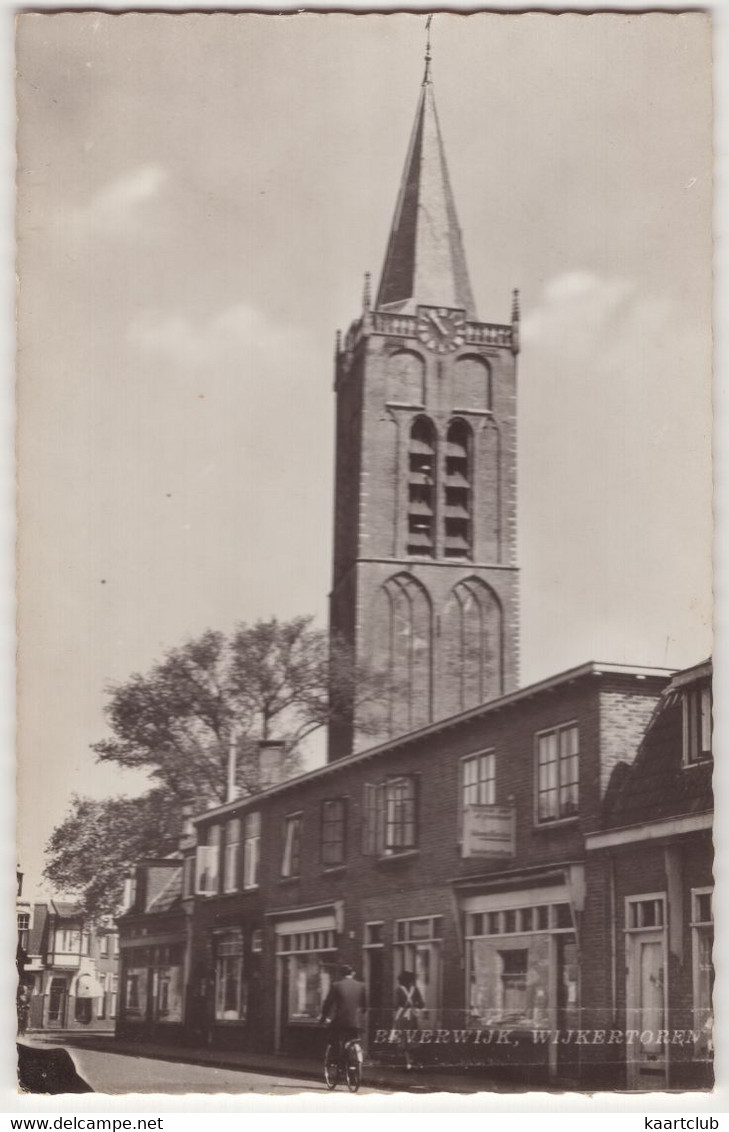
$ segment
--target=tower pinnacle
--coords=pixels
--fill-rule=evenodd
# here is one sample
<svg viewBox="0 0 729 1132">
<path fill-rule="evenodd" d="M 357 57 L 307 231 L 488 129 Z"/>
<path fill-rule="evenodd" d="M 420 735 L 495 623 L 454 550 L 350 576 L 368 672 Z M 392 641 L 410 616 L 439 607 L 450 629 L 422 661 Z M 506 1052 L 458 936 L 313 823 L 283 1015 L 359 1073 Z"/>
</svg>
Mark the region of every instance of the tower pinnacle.
<svg viewBox="0 0 729 1132">
<path fill-rule="evenodd" d="M 430 15 L 426 27 L 427 33 L 425 72 L 375 306 L 403 313 L 414 313 L 419 305 L 432 305 L 464 309 L 469 320 L 477 318 L 435 104 L 430 68 Z"/>
</svg>

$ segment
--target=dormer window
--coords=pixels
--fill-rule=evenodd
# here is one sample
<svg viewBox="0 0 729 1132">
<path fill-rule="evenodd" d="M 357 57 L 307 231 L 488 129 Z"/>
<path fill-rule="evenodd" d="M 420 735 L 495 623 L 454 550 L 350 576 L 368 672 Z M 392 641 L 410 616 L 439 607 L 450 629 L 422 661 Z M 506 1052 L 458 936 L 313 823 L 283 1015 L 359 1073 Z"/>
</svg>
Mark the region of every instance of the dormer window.
<svg viewBox="0 0 729 1132">
<path fill-rule="evenodd" d="M 687 689 L 682 694 L 683 718 L 683 757 L 685 765 L 693 765 L 712 757 L 712 692 L 711 683 L 707 682 Z"/>
</svg>

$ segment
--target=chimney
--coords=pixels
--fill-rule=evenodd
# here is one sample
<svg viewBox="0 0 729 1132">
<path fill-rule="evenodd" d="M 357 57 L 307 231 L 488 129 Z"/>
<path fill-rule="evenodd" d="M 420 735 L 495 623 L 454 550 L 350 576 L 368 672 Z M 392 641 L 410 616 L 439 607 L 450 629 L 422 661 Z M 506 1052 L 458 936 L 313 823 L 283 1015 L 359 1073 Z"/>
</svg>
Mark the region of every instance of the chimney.
<svg viewBox="0 0 729 1132">
<path fill-rule="evenodd" d="M 285 760 L 286 750 L 285 743 L 280 740 L 261 740 L 259 744 L 259 790 L 266 790 L 279 784 L 285 779 Z"/>
<path fill-rule="evenodd" d="M 184 803 L 181 808 L 181 813 L 182 823 L 180 835 L 178 839 L 178 848 L 183 849 L 195 832 L 195 828 L 192 820 L 195 813 L 195 807 L 190 803 Z"/>
</svg>

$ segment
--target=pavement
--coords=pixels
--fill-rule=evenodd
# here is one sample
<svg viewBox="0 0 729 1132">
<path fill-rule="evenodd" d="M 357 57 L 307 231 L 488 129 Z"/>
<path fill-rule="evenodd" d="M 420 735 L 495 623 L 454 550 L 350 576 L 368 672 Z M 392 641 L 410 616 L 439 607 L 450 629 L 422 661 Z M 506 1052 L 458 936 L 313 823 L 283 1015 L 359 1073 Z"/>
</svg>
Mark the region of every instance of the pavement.
<svg viewBox="0 0 729 1132">
<path fill-rule="evenodd" d="M 196 1048 L 148 1043 L 137 1043 L 121 1039 L 112 1034 L 71 1031 L 36 1031 L 27 1033 L 21 1040 L 26 1045 L 37 1047 L 61 1046 L 72 1049 L 93 1050 L 110 1054 L 181 1063 L 212 1068 L 247 1071 L 278 1077 L 322 1081 L 322 1067 L 320 1059 L 308 1059 L 282 1054 L 219 1050 L 208 1047 Z M 450 1092 L 460 1093 L 497 1092 L 520 1092 L 520 1086 L 495 1079 L 480 1071 L 457 1073 L 433 1067 L 408 1071 L 401 1067 L 365 1061 L 363 1081 L 369 1088 L 412 1093 Z M 526 1091 L 530 1086 L 526 1084 L 522 1088 Z"/>
</svg>

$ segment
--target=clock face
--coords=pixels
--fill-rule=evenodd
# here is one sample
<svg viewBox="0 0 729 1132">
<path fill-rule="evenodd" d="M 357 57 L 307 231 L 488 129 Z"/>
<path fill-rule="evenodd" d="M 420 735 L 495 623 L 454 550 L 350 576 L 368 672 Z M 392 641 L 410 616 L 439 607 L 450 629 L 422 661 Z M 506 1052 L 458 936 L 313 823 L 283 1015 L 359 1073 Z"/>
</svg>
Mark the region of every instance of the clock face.
<svg viewBox="0 0 729 1132">
<path fill-rule="evenodd" d="M 447 353 L 455 350 L 465 342 L 466 323 L 465 312 L 448 308 L 428 307 L 420 307 L 418 311 L 417 330 L 417 336 L 429 349 L 437 353 Z"/>
</svg>

